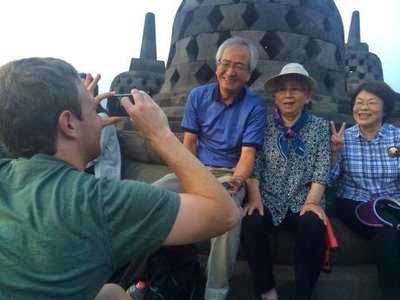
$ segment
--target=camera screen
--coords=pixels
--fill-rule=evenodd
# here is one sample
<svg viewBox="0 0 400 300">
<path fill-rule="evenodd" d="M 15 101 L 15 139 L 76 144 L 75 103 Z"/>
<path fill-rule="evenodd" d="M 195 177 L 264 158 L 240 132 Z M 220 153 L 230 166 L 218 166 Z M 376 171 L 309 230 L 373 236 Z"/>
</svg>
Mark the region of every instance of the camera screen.
<svg viewBox="0 0 400 300">
<path fill-rule="evenodd" d="M 126 111 L 121 104 L 121 99 L 124 97 L 129 97 L 130 101 L 134 104 L 134 102 L 133 98 L 131 94 L 116 94 L 116 95 L 109 97 L 108 98 L 107 105 L 107 109 L 109 113 L 109 116 L 128 116 L 127 112 Z"/>
</svg>

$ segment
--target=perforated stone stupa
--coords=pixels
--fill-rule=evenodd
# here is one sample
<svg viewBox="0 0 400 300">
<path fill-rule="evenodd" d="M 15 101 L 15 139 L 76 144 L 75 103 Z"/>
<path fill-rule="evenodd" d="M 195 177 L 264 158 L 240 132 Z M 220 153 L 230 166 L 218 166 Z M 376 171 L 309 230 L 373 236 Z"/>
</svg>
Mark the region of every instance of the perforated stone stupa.
<svg viewBox="0 0 400 300">
<path fill-rule="evenodd" d="M 345 62 L 346 66 L 345 70 L 346 82 L 346 88 L 349 96 L 351 96 L 360 83 L 367 80 L 383 80 L 383 74 L 381 62 L 378 56 L 370 52 L 369 51 L 369 47 L 367 43 L 362 43 L 360 37 L 360 16 L 358 11 L 354 11 L 352 15 L 351 24 L 349 32 L 348 41 L 346 45 L 345 56 Z"/>
<path fill-rule="evenodd" d="M 370 79 L 383 80 L 382 66 L 378 57 L 369 51 L 368 45 L 360 41 L 359 13 L 354 11 L 347 45 L 345 44 L 343 26 L 340 14 L 333 0 L 183 0 L 175 16 L 166 71 L 163 62 L 157 60 L 154 15 L 150 13 L 146 15 L 140 59 L 133 58 L 128 72 L 121 73 L 113 81 L 111 89 L 121 93 L 129 92 L 133 87 L 148 91 L 162 107 L 168 116 L 172 129 L 176 132 L 181 131 L 180 122 L 188 93 L 195 87 L 215 80 L 215 56 L 218 46 L 229 37 L 241 36 L 250 40 L 258 47 L 260 58 L 257 68 L 253 73 L 248 85 L 271 104 L 271 96 L 265 93 L 263 85 L 268 78 L 279 72 L 283 65 L 289 62 L 300 62 L 307 68 L 319 84 L 313 97 L 312 108 L 314 113 L 332 120 L 352 122 L 349 97 L 353 92 L 355 87 L 364 80 Z M 400 116 L 400 104 L 396 103 L 396 116 Z"/>
<path fill-rule="evenodd" d="M 175 118 L 181 114 L 188 92 L 194 87 L 214 80 L 215 64 L 215 54 L 219 45 L 226 39 L 232 36 L 242 36 L 254 42 L 259 49 L 260 59 L 257 68 L 253 73 L 249 84 L 256 92 L 270 101 L 264 91 L 263 85 L 267 78 L 278 72 L 284 64 L 294 61 L 304 64 L 318 83 L 318 87 L 312 109 L 319 114 L 329 116 L 343 110 L 346 99 L 344 72 L 344 37 L 342 21 L 338 10 L 333 0 L 226 0 L 183 0 L 175 17 L 165 80 L 160 93 L 156 97 L 167 113 Z"/>
<path fill-rule="evenodd" d="M 145 19 L 145 24 L 142 39 L 142 43 L 140 55 L 140 58 L 132 58 L 128 73 L 124 72 L 116 76 L 111 85 L 110 90 L 116 91 L 118 93 L 128 93 L 131 89 L 136 88 L 143 90 L 152 95 L 154 95 L 159 92 L 164 81 L 165 67 L 165 62 L 156 60 L 157 58 L 155 24 L 155 17 L 153 13 L 147 13 Z"/>
</svg>

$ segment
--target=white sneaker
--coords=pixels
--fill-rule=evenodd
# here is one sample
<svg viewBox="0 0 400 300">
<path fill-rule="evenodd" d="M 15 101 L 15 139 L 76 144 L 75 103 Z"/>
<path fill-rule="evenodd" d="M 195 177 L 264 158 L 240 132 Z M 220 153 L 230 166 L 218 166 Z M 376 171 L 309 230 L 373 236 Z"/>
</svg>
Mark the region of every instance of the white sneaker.
<svg viewBox="0 0 400 300">
<path fill-rule="evenodd" d="M 272 288 L 272 289 L 265 293 L 261 295 L 261 300 L 279 300 L 277 292 L 275 288 Z"/>
</svg>

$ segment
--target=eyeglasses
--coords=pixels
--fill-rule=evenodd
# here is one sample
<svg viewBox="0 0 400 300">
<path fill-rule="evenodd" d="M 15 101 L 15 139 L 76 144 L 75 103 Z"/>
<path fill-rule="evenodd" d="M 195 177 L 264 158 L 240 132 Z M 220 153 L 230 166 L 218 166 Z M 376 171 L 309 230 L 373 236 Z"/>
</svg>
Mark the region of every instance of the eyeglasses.
<svg viewBox="0 0 400 300">
<path fill-rule="evenodd" d="M 240 73 L 241 72 L 245 72 L 249 70 L 248 66 L 246 64 L 239 62 L 232 62 L 228 60 L 220 60 L 222 61 L 218 61 L 217 65 L 225 71 L 226 71 L 231 68 L 236 72 Z"/>
<path fill-rule="evenodd" d="M 295 86 L 291 87 L 287 86 L 279 86 L 275 89 L 275 93 L 286 93 L 288 92 L 292 94 L 296 94 L 304 92 L 305 90 L 304 88 Z"/>
<path fill-rule="evenodd" d="M 379 101 L 375 100 L 364 101 L 356 100 L 354 104 L 354 107 L 361 108 L 359 107 L 367 106 L 369 108 L 371 107 L 374 108 L 378 107 L 382 104 Z"/>
</svg>

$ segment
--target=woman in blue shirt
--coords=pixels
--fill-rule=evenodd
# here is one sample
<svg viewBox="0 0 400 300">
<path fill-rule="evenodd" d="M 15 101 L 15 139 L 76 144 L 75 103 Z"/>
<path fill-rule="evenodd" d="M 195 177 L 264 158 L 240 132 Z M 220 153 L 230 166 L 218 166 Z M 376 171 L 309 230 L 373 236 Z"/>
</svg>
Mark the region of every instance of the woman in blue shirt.
<svg viewBox="0 0 400 300">
<path fill-rule="evenodd" d="M 384 299 L 399 299 L 400 295 L 400 232 L 388 227 L 369 227 L 358 220 L 356 216 L 356 207 L 361 203 L 373 200 L 379 197 L 391 197 L 400 199 L 400 158 L 393 149 L 400 147 L 400 129 L 386 122 L 385 119 L 393 109 L 396 94 L 386 83 L 371 81 L 359 86 L 352 99 L 352 112 L 356 125 L 345 130 L 343 125 L 338 132 L 332 122 L 332 149 L 334 166 L 331 172 L 331 179 L 337 182 L 337 196 L 336 205 L 338 217 L 353 230 L 370 239 L 374 252 L 378 270 L 379 281 L 384 295 Z"/>
</svg>

